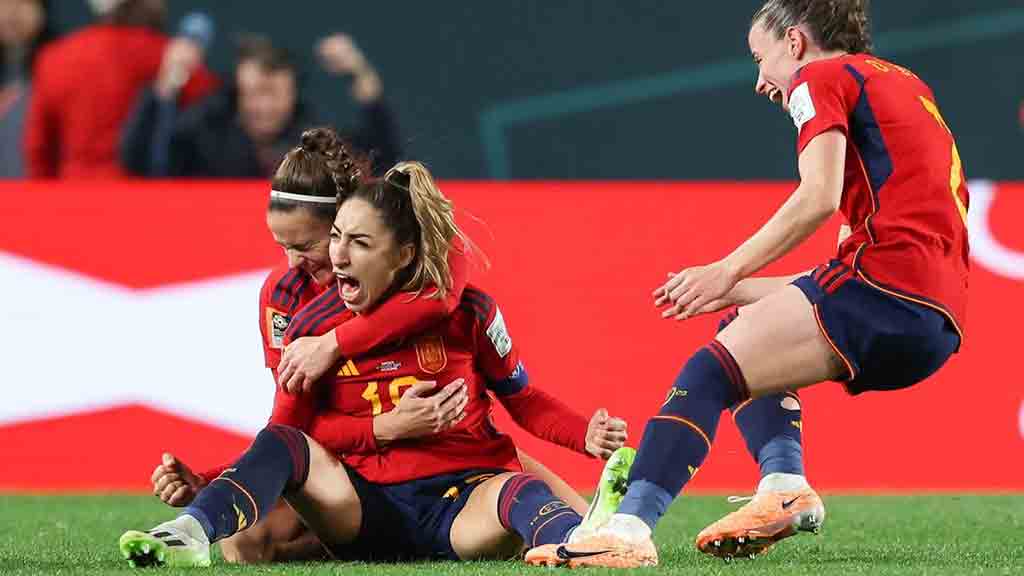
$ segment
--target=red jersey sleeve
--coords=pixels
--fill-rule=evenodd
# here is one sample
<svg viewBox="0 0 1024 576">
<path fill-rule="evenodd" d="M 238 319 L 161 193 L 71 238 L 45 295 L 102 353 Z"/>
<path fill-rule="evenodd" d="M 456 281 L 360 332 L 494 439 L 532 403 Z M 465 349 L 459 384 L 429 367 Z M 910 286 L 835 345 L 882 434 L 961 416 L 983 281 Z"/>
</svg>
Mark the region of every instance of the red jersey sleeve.
<svg viewBox="0 0 1024 576">
<path fill-rule="evenodd" d="M 282 265 L 270 272 L 261 289 L 259 300 L 259 324 L 266 366 L 273 370 L 277 369 L 285 343 L 285 333 L 293 317 L 302 306 L 312 283 L 311 279 L 299 269 L 290 269 Z"/>
<path fill-rule="evenodd" d="M 315 416 L 310 429 L 306 432 L 329 451 L 336 454 L 364 454 L 377 452 L 378 448 L 373 429 L 373 416 L 358 417 L 346 415 L 335 411 L 321 411 Z"/>
<path fill-rule="evenodd" d="M 408 292 L 394 295 L 382 303 L 371 314 L 360 314 L 335 327 L 335 336 L 342 355 L 348 358 L 358 357 L 383 343 L 423 331 L 451 314 L 459 304 L 469 276 L 469 261 L 466 248 L 458 238 L 448 250 L 448 262 L 451 281 L 451 288 L 443 299 L 420 297 L 413 298 Z M 424 290 L 429 293 L 435 287 L 429 286 Z"/>
<path fill-rule="evenodd" d="M 585 453 L 585 442 L 588 420 L 552 395 L 530 384 L 527 372 L 520 358 L 518 349 L 510 335 L 501 311 L 488 294 L 469 286 L 464 293 L 464 303 L 472 308 L 477 318 L 476 367 L 487 380 L 489 389 L 505 407 L 518 425 L 537 437 L 581 453 Z"/>
<path fill-rule="evenodd" d="M 809 64 L 798 71 L 791 84 L 788 107 L 790 115 L 798 131 L 797 149 L 798 153 L 802 152 L 806 145 L 817 136 L 831 129 L 838 129 L 847 135 L 849 118 L 859 96 L 860 87 L 842 62 L 831 60 Z"/>
</svg>

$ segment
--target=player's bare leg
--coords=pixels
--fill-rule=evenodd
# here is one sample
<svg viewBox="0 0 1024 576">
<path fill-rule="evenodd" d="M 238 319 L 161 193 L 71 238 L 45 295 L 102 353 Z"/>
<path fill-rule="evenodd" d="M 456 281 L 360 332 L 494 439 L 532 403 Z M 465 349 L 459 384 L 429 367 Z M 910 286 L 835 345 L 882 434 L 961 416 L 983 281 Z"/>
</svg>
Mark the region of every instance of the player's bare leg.
<svg viewBox="0 0 1024 576">
<path fill-rule="evenodd" d="M 474 489 L 462 511 L 457 515 L 451 527 L 450 536 L 452 547 L 461 560 L 490 559 L 506 559 L 514 557 L 523 550 L 523 541 L 521 537 L 502 526 L 498 514 L 498 501 L 501 490 L 506 481 L 513 477 L 515 473 L 505 473 L 486 480 Z"/>
<path fill-rule="evenodd" d="M 814 310 L 799 288 L 789 286 L 744 309 L 744 313 L 720 334 L 717 340 L 694 355 L 684 368 L 673 388 L 679 394 L 670 396 L 659 413 L 649 423 L 631 475 L 629 490 L 618 512 L 594 538 L 562 546 L 565 555 L 576 556 L 575 564 L 614 567 L 637 567 L 650 564 L 653 545 L 651 538 L 652 529 L 671 501 L 702 463 L 710 447 L 721 411 L 743 398 L 743 391 L 754 397 L 789 389 L 796 389 L 841 376 L 846 371 L 843 364 L 819 329 Z M 686 402 L 674 401 L 677 396 L 686 398 Z"/>
<path fill-rule="evenodd" d="M 450 537 L 453 548 L 460 559 L 509 558 L 518 555 L 524 548 L 553 543 L 564 542 L 583 518 L 567 504 L 553 493 L 550 487 L 533 474 L 521 473 L 505 473 L 486 480 L 474 489 L 462 511 L 456 517 L 451 528 Z"/>
<path fill-rule="evenodd" d="M 249 529 L 238 533 L 219 542 L 224 559 L 230 563 L 249 564 L 277 562 L 308 561 L 326 559 L 329 555 L 315 534 L 304 524 L 296 513 L 285 501 L 281 500 L 275 508 L 261 521 Z"/>
</svg>

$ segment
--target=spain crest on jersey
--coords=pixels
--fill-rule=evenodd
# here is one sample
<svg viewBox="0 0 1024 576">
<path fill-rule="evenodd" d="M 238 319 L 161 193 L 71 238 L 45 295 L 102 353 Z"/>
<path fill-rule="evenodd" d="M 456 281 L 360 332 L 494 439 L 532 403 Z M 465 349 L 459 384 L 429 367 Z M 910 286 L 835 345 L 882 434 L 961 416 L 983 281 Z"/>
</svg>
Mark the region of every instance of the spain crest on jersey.
<svg viewBox="0 0 1024 576">
<path fill-rule="evenodd" d="M 421 370 L 429 374 L 436 374 L 442 371 L 446 367 L 447 361 L 443 338 L 437 334 L 420 339 L 415 345 L 418 364 Z"/>
</svg>

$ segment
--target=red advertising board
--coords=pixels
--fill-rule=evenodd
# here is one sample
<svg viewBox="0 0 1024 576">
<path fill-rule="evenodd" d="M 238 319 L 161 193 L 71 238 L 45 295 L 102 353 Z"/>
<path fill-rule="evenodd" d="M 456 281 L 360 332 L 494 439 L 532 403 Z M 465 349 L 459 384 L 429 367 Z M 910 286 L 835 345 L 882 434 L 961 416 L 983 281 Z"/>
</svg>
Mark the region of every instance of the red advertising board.
<svg viewBox="0 0 1024 576">
<path fill-rule="evenodd" d="M 0 490 L 144 490 L 162 451 L 170 450 L 199 468 L 227 460 L 243 448 L 267 417 L 274 384 L 262 363 L 257 326 L 257 291 L 265 271 L 282 257 L 263 224 L 267 189 L 263 183 L 160 182 L 154 183 L 4 184 L 0 229 L 0 277 L 6 302 L 0 314 L 0 345 L 5 361 L 0 427 Z M 661 320 L 650 295 L 669 271 L 718 259 L 758 228 L 791 191 L 789 183 L 538 182 L 532 183 L 444 182 L 442 188 L 457 204 L 461 224 L 489 257 L 491 268 L 474 272 L 473 281 L 494 295 L 535 382 L 587 413 L 601 406 L 627 419 L 633 444 L 687 357 L 713 336 L 717 315 L 680 322 Z M 1024 381 L 1014 363 L 1023 316 L 1016 304 L 1024 293 L 1024 184 L 974 182 L 971 189 L 972 274 L 969 312 L 963 349 L 936 376 L 910 390 L 849 398 L 836 383 L 802 392 L 807 470 L 813 484 L 825 491 L 1024 491 Z M 695 491 L 751 490 L 757 470 L 729 418 L 724 417 L 713 452 L 692 485 Z M 500 413 L 497 421 L 527 450 L 584 491 L 595 481 L 600 464 L 530 438 Z M 826 260 L 834 249 L 837 221 L 767 272 L 794 273 Z"/>
</svg>

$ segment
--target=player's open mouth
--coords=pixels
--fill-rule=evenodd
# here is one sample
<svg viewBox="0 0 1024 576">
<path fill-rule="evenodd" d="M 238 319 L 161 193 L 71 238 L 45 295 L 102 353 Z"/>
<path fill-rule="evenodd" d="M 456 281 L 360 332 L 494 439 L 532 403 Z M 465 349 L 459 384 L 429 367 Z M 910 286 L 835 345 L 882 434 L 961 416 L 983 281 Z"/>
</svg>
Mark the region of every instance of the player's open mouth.
<svg viewBox="0 0 1024 576">
<path fill-rule="evenodd" d="M 783 102 L 782 91 L 776 88 L 772 88 L 769 92 L 768 97 L 772 102 L 778 105 L 782 105 Z"/>
<path fill-rule="evenodd" d="M 351 276 L 337 272 L 335 273 L 338 283 L 338 288 L 343 301 L 350 303 L 354 302 L 358 297 L 360 292 L 361 284 L 358 280 Z"/>
</svg>

